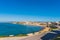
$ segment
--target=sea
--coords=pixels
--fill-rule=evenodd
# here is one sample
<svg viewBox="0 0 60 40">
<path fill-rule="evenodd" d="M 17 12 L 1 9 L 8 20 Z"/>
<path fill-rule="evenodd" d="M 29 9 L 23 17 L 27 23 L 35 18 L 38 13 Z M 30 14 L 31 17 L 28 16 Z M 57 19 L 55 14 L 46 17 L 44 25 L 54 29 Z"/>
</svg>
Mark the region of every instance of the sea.
<svg viewBox="0 0 60 40">
<path fill-rule="evenodd" d="M 43 29 L 43 27 L 39 26 L 34 26 L 26 25 L 18 24 L 6 23 L 0 23 L 0 36 L 4 36 L 5 34 L 5 36 L 12 35 L 25 34 L 37 32 Z"/>
</svg>

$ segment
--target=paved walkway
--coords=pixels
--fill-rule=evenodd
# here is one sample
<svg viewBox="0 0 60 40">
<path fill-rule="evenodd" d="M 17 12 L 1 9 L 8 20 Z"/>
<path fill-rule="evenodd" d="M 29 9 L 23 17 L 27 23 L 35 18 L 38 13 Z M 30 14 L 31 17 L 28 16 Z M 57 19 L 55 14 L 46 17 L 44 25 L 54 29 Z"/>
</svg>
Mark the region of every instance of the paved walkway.
<svg viewBox="0 0 60 40">
<path fill-rule="evenodd" d="M 24 38 L 18 37 L 10 37 L 4 38 L 0 38 L 0 40 L 41 40 L 40 37 L 41 39 L 41 35 L 33 35 L 35 36 L 30 36 L 25 38 L 23 37 Z"/>
</svg>

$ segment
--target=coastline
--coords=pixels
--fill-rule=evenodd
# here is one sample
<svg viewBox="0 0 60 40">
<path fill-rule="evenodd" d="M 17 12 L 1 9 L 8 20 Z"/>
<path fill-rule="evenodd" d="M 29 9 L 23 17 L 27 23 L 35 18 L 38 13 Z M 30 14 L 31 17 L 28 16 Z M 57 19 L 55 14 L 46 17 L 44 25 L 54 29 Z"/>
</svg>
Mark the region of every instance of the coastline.
<svg viewBox="0 0 60 40">
<path fill-rule="evenodd" d="M 13 37 L 0 37 L 0 40 L 8 40 L 9 39 L 12 40 L 12 39 L 15 40 L 15 39 L 18 40 L 18 39 L 24 39 L 27 38 L 28 39 L 32 38 L 35 39 L 35 38 L 32 37 L 36 37 L 37 36 L 37 37 L 42 37 L 43 35 L 49 31 L 49 28 L 45 26 L 40 26 L 40 25 L 28 25 L 28 24 L 21 24 L 22 25 L 32 26 L 32 27 L 35 27 L 38 26 L 38 27 L 43 27 L 43 29 L 40 30 L 40 31 L 36 32 L 33 34 L 33 33 L 27 34 L 28 36 L 22 36 L 22 37 L 21 36 L 13 36 Z M 30 38 L 29 38 L 30 37 Z M 37 39 L 37 38 L 36 38 Z M 38 39 L 39 39 L 39 38 Z"/>
<path fill-rule="evenodd" d="M 49 29 L 48 27 L 44 27 L 44 29 L 39 31 L 40 32 L 35 32 L 35 34 L 32 34 L 32 33 L 27 36 L 19 37 L 4 37 L 0 38 L 0 40 L 9 40 L 7 39 L 12 40 L 12 39 L 15 40 L 19 40 L 27 38 L 27 40 L 30 36 L 30 38 L 33 37 L 40 35 L 39 37 L 41 37 L 50 30 Z"/>
</svg>

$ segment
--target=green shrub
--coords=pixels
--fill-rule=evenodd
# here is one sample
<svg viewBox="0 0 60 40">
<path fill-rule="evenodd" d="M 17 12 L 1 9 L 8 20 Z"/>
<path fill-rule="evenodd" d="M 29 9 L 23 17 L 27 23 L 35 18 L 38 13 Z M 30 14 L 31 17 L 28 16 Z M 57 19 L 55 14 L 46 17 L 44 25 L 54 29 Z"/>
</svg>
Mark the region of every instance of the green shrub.
<svg viewBox="0 0 60 40">
<path fill-rule="evenodd" d="M 27 36 L 27 34 L 18 34 L 20 35 L 15 35 L 18 36 Z"/>
</svg>

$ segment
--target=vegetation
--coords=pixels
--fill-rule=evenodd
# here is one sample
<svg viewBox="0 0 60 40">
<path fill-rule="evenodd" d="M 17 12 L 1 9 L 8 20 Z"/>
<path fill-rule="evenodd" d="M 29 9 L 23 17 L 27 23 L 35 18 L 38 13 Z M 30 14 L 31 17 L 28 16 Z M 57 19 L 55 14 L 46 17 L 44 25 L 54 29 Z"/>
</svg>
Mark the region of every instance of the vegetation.
<svg viewBox="0 0 60 40">
<path fill-rule="evenodd" d="M 0 37 L 10 37 L 7 35 L 0 35 Z"/>
<path fill-rule="evenodd" d="M 60 40 L 60 38 L 55 38 L 57 39 L 53 39 L 56 40 Z"/>
<path fill-rule="evenodd" d="M 54 39 L 55 40 L 60 40 L 60 34 Z"/>
<path fill-rule="evenodd" d="M 58 29 L 55 25 L 57 24 L 52 24 L 50 25 L 51 31 L 55 30 L 59 30 Z M 57 37 L 52 40 L 60 40 L 60 34 L 58 35 L 57 36 Z"/>
<path fill-rule="evenodd" d="M 15 35 L 15 36 L 20 37 L 21 36 L 22 37 L 22 36 L 28 36 L 27 34 L 19 34 L 19 35 Z M 9 35 L 0 35 L 0 39 L 1 37 L 10 37 Z M 11 37 L 12 37 L 12 36 Z"/>
<path fill-rule="evenodd" d="M 51 31 L 55 30 L 59 30 L 58 29 L 55 25 L 57 24 L 51 24 L 48 26 L 52 29 L 50 29 Z"/>
<path fill-rule="evenodd" d="M 52 28 L 57 28 L 54 24 L 50 24 L 49 27 Z"/>
<path fill-rule="evenodd" d="M 51 31 L 56 30 L 58 30 L 58 28 L 51 28 Z"/>
<path fill-rule="evenodd" d="M 18 36 L 29 36 L 26 34 L 18 34 L 20 35 L 15 35 Z"/>
</svg>

